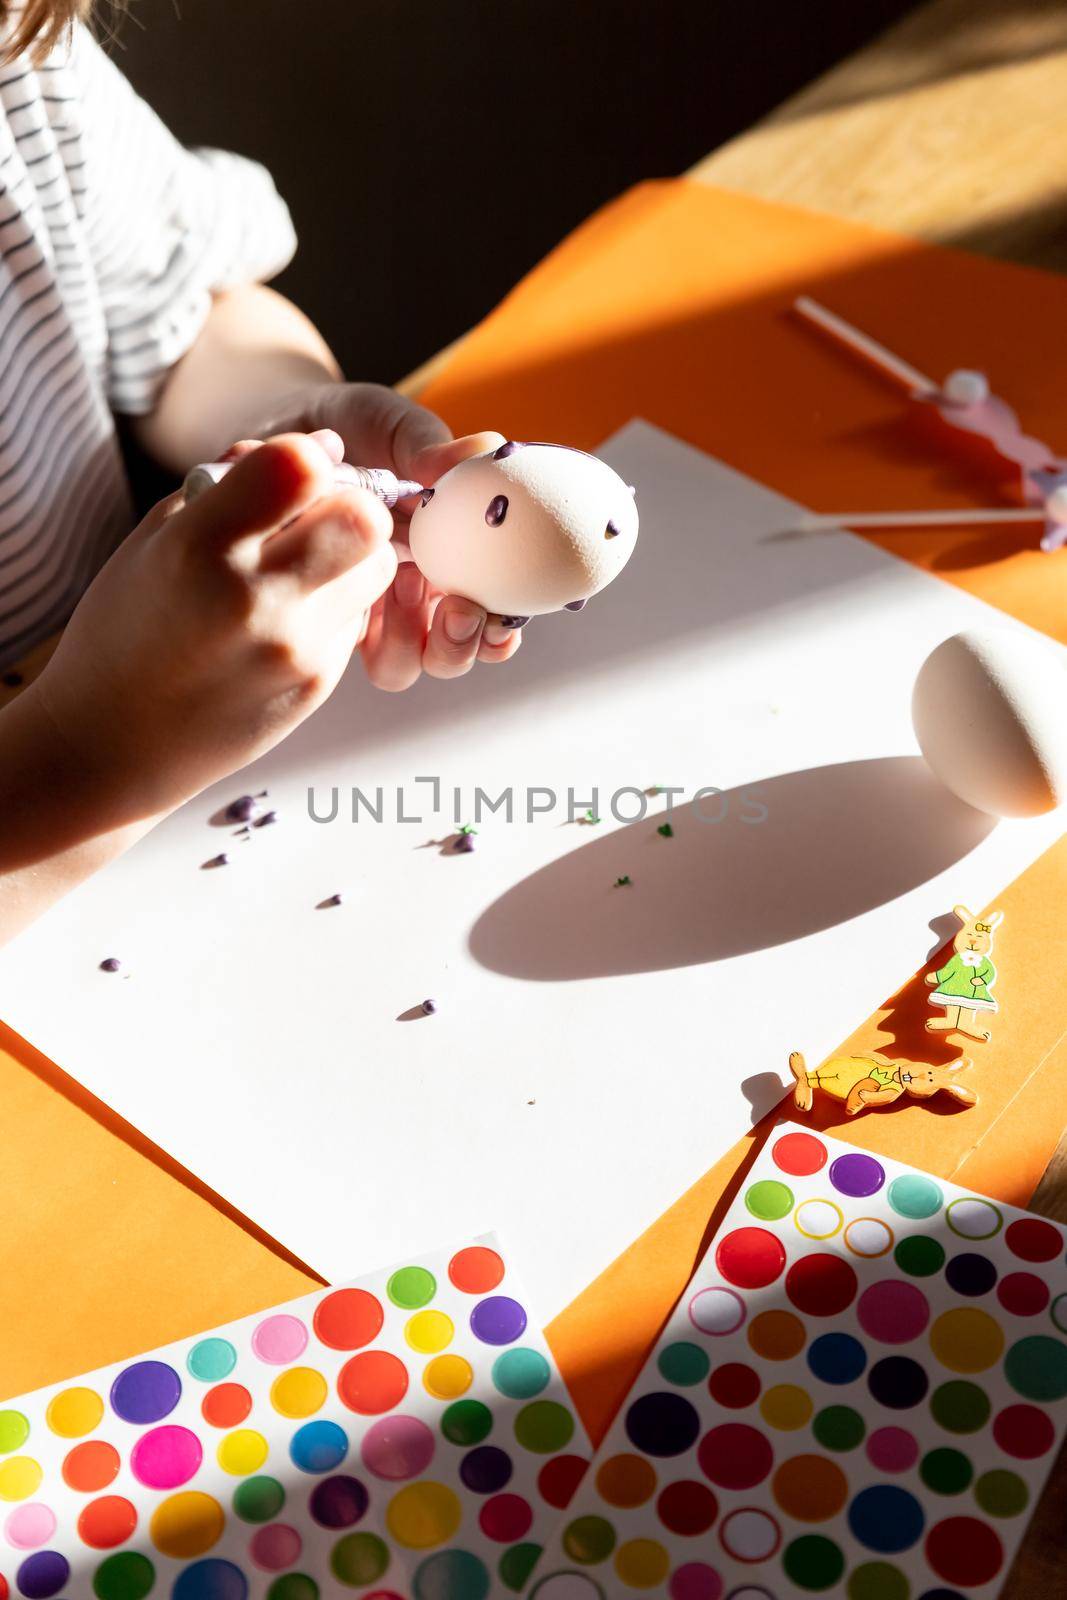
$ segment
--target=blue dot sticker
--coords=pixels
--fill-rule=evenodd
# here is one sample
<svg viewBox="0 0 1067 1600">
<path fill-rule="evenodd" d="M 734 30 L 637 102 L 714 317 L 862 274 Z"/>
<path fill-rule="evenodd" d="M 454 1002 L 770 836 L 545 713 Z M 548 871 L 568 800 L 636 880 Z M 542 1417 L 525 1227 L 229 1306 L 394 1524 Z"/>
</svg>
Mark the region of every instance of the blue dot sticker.
<svg viewBox="0 0 1067 1600">
<path fill-rule="evenodd" d="M 191 1375 L 201 1381 L 213 1383 L 226 1378 L 234 1369 L 237 1359 L 236 1349 L 228 1340 L 220 1337 L 210 1337 L 201 1340 L 189 1351 L 186 1364 Z"/>
<path fill-rule="evenodd" d="M 492 1368 L 493 1383 L 502 1395 L 515 1399 L 530 1399 L 542 1392 L 550 1380 L 550 1370 L 547 1360 L 539 1351 L 525 1347 L 518 1347 L 503 1352 L 495 1361 Z"/>
<path fill-rule="evenodd" d="M 815 1376 L 827 1384 L 842 1385 L 853 1382 L 863 1374 L 867 1363 L 866 1350 L 859 1340 L 847 1333 L 827 1333 L 816 1338 L 809 1348 L 807 1358 L 809 1367 Z"/>
<path fill-rule="evenodd" d="M 332 1421 L 318 1420 L 304 1425 L 295 1432 L 290 1443 L 290 1454 L 294 1463 L 300 1470 L 314 1474 L 332 1471 L 343 1461 L 348 1449 L 348 1438 L 343 1429 Z"/>
<path fill-rule="evenodd" d="M 924 1512 L 918 1500 L 908 1491 L 894 1485 L 881 1484 L 862 1489 L 854 1498 L 848 1509 L 848 1523 L 853 1536 L 867 1548 L 884 1554 L 901 1552 L 914 1546 L 921 1537 L 925 1522 Z"/>
</svg>

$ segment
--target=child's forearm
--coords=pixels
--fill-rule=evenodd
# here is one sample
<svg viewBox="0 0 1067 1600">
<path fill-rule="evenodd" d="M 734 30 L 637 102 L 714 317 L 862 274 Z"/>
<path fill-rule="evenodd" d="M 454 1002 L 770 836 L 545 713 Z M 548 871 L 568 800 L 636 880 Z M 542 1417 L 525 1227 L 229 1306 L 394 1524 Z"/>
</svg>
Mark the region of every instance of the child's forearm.
<svg viewBox="0 0 1067 1600">
<path fill-rule="evenodd" d="M 235 440 L 269 431 L 269 419 L 293 395 L 338 381 L 341 373 L 328 347 L 310 321 L 284 297 L 260 285 L 250 285 L 219 295 L 195 344 L 171 371 L 152 414 L 135 419 L 134 430 L 141 445 L 164 466 L 181 475 L 195 462 L 214 459 Z"/>
</svg>

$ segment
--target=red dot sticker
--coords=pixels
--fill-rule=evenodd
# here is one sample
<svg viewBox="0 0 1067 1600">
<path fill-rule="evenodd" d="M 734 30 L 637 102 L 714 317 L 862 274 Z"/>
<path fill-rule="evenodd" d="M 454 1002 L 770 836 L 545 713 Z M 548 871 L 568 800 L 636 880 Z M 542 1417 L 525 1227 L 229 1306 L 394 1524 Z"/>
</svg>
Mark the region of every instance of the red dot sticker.
<svg viewBox="0 0 1067 1600">
<path fill-rule="evenodd" d="M 330 1348 L 341 1350 L 359 1349 L 368 1344 L 377 1336 L 383 1324 L 384 1316 L 382 1306 L 375 1296 L 359 1288 L 346 1288 L 331 1293 L 318 1304 L 313 1315 L 313 1328 L 319 1340 Z"/>
<path fill-rule="evenodd" d="M 538 1488 L 543 1499 L 554 1509 L 565 1509 L 569 1504 L 588 1468 L 588 1461 L 580 1456 L 565 1454 L 554 1457 L 543 1466 L 538 1476 Z"/>
<path fill-rule="evenodd" d="M 525 1499 L 518 1495 L 509 1493 L 502 1493 L 493 1496 L 484 1503 L 479 1514 L 479 1524 L 486 1537 L 500 1543 L 511 1543 L 525 1537 L 533 1523 L 533 1511 Z"/>
<path fill-rule="evenodd" d="M 973 1517 L 959 1516 L 948 1518 L 935 1525 L 927 1536 L 925 1547 L 928 1562 L 939 1577 L 954 1585 L 972 1587 L 987 1583 L 996 1575 L 1003 1563 L 1003 1548 L 999 1537 L 989 1525 Z"/>
<path fill-rule="evenodd" d="M 771 1152 L 773 1160 L 780 1170 L 791 1176 L 812 1176 L 826 1164 L 827 1154 L 825 1146 L 814 1136 L 805 1132 L 794 1132 L 782 1136 L 774 1144 Z"/>
<path fill-rule="evenodd" d="M 838 1315 L 850 1305 L 857 1293 L 857 1276 L 849 1263 L 838 1256 L 827 1253 L 815 1253 L 801 1258 L 792 1265 L 786 1277 L 785 1286 L 788 1297 L 798 1310 L 813 1316 L 826 1317 Z"/>
<path fill-rule="evenodd" d="M 448 1274 L 453 1285 L 462 1292 L 474 1295 L 482 1295 L 490 1292 L 500 1284 L 505 1274 L 504 1262 L 496 1252 L 486 1247 L 472 1246 L 459 1251 L 449 1262 Z"/>
<path fill-rule="evenodd" d="M 202 1415 L 210 1425 L 221 1428 L 235 1427 L 247 1418 L 252 1408 L 251 1395 L 245 1387 L 236 1383 L 221 1383 L 204 1394 L 201 1406 Z"/>
<path fill-rule="evenodd" d="M 699 1443 L 697 1455 L 700 1468 L 711 1482 L 722 1488 L 734 1490 L 750 1489 L 765 1479 L 773 1466 L 773 1450 L 765 1436 L 756 1429 L 741 1423 L 726 1423 L 711 1429 Z"/>
<path fill-rule="evenodd" d="M 752 1289 L 766 1287 L 777 1279 L 784 1267 L 786 1256 L 782 1242 L 768 1230 L 756 1227 L 742 1227 L 731 1232 L 722 1239 L 716 1250 L 715 1263 L 720 1274 L 729 1282 L 741 1288 Z"/>
<path fill-rule="evenodd" d="M 742 1363 L 725 1363 L 714 1370 L 707 1381 L 710 1396 L 721 1406 L 727 1409 L 742 1409 L 754 1403 L 761 1391 L 761 1381 L 755 1370 Z"/>
<path fill-rule="evenodd" d="M 88 1440 L 74 1447 L 65 1457 L 62 1468 L 62 1476 L 70 1488 L 83 1493 L 97 1492 L 113 1482 L 120 1469 L 120 1457 L 114 1446 L 104 1440 Z"/>
<path fill-rule="evenodd" d="M 338 1395 L 350 1410 L 362 1415 L 378 1415 L 393 1409 L 400 1401 L 408 1389 L 408 1373 L 403 1363 L 397 1356 L 385 1351 L 372 1351 L 362 1353 L 352 1358 L 342 1367 L 337 1380 Z"/>
<path fill-rule="evenodd" d="M 1055 1436 L 1054 1425 L 1049 1416 L 1033 1405 L 1017 1404 L 1006 1407 L 998 1413 L 993 1422 L 993 1433 L 997 1444 L 1005 1453 L 1018 1459 L 1031 1460 L 1044 1455 L 1052 1446 Z"/>
<path fill-rule="evenodd" d="M 714 1523 L 719 1510 L 715 1494 L 705 1485 L 692 1480 L 679 1480 L 668 1485 L 660 1494 L 656 1508 L 661 1521 L 667 1530 L 680 1536 L 693 1537 L 706 1533 Z"/>
<path fill-rule="evenodd" d="M 1050 1292 L 1044 1281 L 1032 1273 L 1024 1272 L 1014 1272 L 1001 1279 L 997 1287 L 997 1296 L 1004 1309 L 1016 1316 L 1031 1316 L 1039 1314 L 1045 1310 L 1049 1302 Z"/>
<path fill-rule="evenodd" d="M 130 1501 L 120 1496 L 106 1496 L 86 1504 L 78 1517 L 77 1526 L 79 1535 L 84 1543 L 95 1549 L 110 1549 L 123 1543 L 131 1537 L 137 1525 L 137 1513 Z"/>
<path fill-rule="evenodd" d="M 1047 1221 L 1034 1217 L 1025 1217 L 1012 1222 L 1005 1231 L 1005 1241 L 1015 1257 L 1033 1263 L 1046 1263 L 1060 1256 L 1064 1248 L 1063 1239 L 1058 1229 Z"/>
</svg>

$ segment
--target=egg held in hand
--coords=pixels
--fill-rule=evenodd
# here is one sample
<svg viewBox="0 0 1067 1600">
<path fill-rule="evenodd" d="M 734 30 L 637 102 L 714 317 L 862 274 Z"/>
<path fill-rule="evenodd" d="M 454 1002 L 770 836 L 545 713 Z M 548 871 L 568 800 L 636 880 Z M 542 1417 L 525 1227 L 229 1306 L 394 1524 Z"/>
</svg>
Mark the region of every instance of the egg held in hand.
<svg viewBox="0 0 1067 1600">
<path fill-rule="evenodd" d="M 601 459 L 566 446 L 510 441 L 494 451 L 465 460 L 448 471 L 423 497 L 411 520 L 409 538 L 413 558 L 426 579 L 440 591 L 464 596 L 503 618 L 526 618 L 567 608 L 576 610 L 618 576 L 634 550 L 639 520 L 633 490 Z"/>
</svg>

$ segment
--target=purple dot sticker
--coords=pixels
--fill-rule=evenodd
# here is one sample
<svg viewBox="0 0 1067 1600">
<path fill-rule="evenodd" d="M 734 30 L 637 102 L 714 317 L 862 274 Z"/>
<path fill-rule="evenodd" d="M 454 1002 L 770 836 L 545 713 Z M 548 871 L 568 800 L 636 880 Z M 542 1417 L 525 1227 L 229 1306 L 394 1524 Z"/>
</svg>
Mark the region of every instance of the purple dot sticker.
<svg viewBox="0 0 1067 1600">
<path fill-rule="evenodd" d="M 57 1551 L 44 1550 L 27 1557 L 19 1566 L 16 1577 L 16 1584 L 20 1594 L 27 1600 L 52 1600 L 67 1584 L 70 1574 L 70 1567 L 66 1557 Z"/>
<path fill-rule="evenodd" d="M 418 1476 L 426 1470 L 434 1456 L 435 1442 L 433 1433 L 425 1423 L 413 1416 L 398 1415 L 381 1419 L 368 1429 L 361 1444 L 362 1460 L 367 1469 L 377 1477 L 390 1481 L 400 1481 Z"/>
<path fill-rule="evenodd" d="M 513 1467 L 511 1459 L 507 1452 L 495 1446 L 482 1445 L 468 1452 L 460 1464 L 460 1478 L 466 1487 L 476 1494 L 493 1494 L 504 1488 L 512 1477 Z"/>
<path fill-rule="evenodd" d="M 299 1318 L 287 1313 L 280 1313 L 268 1317 L 258 1324 L 253 1333 L 251 1342 L 253 1351 L 260 1360 L 272 1365 L 285 1365 L 295 1360 L 302 1354 L 308 1343 L 308 1332 L 306 1326 Z"/>
<path fill-rule="evenodd" d="M 144 1360 L 133 1364 L 122 1371 L 113 1381 L 110 1392 L 110 1402 L 113 1410 L 122 1420 L 136 1424 L 157 1423 L 171 1413 L 180 1399 L 182 1388 L 178 1373 L 167 1364 L 152 1360 Z"/>
<path fill-rule="evenodd" d="M 831 1183 L 838 1192 L 850 1198 L 864 1198 L 876 1193 L 885 1183 L 885 1172 L 880 1163 L 872 1157 L 862 1153 L 856 1152 L 837 1157 L 830 1165 L 829 1176 Z"/>
<path fill-rule="evenodd" d="M 170 1490 L 183 1485 L 193 1477 L 201 1464 L 203 1452 L 199 1438 L 187 1428 L 177 1425 L 166 1425 L 151 1430 L 139 1439 L 131 1452 L 130 1463 L 134 1476 L 147 1488 Z"/>
<path fill-rule="evenodd" d="M 335 1475 L 325 1479 L 315 1486 L 309 1500 L 309 1509 L 312 1517 L 320 1526 L 332 1529 L 352 1528 L 363 1517 L 369 1504 L 368 1491 L 358 1479 L 350 1475 Z"/>
<path fill-rule="evenodd" d="M 506 1296 L 492 1296 L 480 1302 L 471 1313 L 470 1324 L 472 1331 L 481 1342 L 495 1346 L 511 1344 L 522 1336 L 527 1326 L 527 1315 L 523 1307 L 515 1300 Z"/>
</svg>

